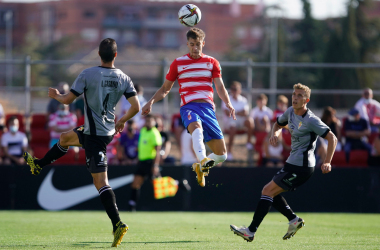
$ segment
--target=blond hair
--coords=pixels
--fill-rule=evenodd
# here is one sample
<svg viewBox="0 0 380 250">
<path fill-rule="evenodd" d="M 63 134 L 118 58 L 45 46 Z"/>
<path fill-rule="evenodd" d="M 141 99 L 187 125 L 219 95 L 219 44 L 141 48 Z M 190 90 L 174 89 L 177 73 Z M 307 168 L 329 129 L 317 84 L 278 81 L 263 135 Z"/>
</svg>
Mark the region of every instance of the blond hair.
<svg viewBox="0 0 380 250">
<path fill-rule="evenodd" d="M 311 89 L 305 85 L 301 84 L 302 83 L 298 83 L 293 86 L 294 91 L 296 89 L 300 89 L 305 91 L 306 98 L 309 99 L 310 99 L 311 91 Z"/>
</svg>

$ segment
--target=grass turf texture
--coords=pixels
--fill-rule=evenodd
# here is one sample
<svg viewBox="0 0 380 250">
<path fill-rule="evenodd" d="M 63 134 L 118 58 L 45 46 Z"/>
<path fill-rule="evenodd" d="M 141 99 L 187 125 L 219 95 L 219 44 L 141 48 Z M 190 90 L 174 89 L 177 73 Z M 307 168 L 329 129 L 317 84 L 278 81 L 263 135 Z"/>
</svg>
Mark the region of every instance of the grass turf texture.
<svg viewBox="0 0 380 250">
<path fill-rule="evenodd" d="M 130 229 L 123 239 L 119 248 L 124 249 L 278 249 L 380 249 L 380 214 L 347 214 L 325 213 L 298 213 L 305 221 L 306 225 L 291 240 L 283 241 L 282 236 L 287 232 L 287 221 L 280 213 L 269 213 L 261 225 L 253 242 L 248 243 L 231 232 L 229 228 L 229 224 L 242 225 L 248 225 L 252 217 L 252 213 L 205 213 L 183 212 L 139 212 L 135 213 L 121 212 L 121 219 L 128 224 Z M 0 249 L 93 249 L 110 248 L 113 239 L 111 224 L 105 212 L 81 211 L 48 212 L 44 211 L 0 211 Z"/>
</svg>

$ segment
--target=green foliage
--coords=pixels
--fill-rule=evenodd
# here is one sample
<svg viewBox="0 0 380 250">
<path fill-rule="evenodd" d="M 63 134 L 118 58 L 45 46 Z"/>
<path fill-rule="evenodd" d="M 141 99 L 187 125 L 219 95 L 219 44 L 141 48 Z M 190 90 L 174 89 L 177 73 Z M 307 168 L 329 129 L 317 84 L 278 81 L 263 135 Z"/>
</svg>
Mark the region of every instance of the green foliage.
<svg viewBox="0 0 380 250">
<path fill-rule="evenodd" d="M 48 45 L 42 44 L 39 35 L 32 29 L 30 29 L 25 37 L 25 41 L 22 46 L 18 50 L 21 56 L 29 55 L 33 61 L 38 60 L 58 60 L 67 59 L 76 50 L 71 47 L 70 46 L 72 39 L 69 37 L 65 37 Z M 59 65 L 33 64 L 31 68 L 31 86 L 37 86 L 44 87 L 57 85 L 61 81 L 71 82 L 76 78 L 67 74 L 66 71 L 67 65 Z M 24 85 L 24 79 L 22 74 L 22 78 L 16 78 L 15 82 L 19 85 Z M 19 69 L 22 73 L 24 70 L 24 64 Z"/>
<path fill-rule="evenodd" d="M 251 221 L 253 213 L 182 212 L 141 212 L 133 213 L 121 212 L 120 215 L 123 221 L 128 224 L 129 230 L 125 236 L 119 248 L 124 249 L 312 249 L 318 250 L 323 249 L 345 250 L 354 249 L 378 249 L 380 243 L 379 239 L 380 231 L 380 215 L 376 214 L 314 213 L 298 213 L 306 222 L 306 226 L 297 232 L 294 237 L 286 241 L 281 239 L 288 227 L 286 218 L 277 212 L 269 213 L 262 223 L 253 242 L 248 243 L 231 232 L 229 228 L 230 224 L 240 225 L 247 224 Z M 0 243 L 1 249 L 109 249 L 113 240 L 111 224 L 105 212 L 101 211 L 64 211 L 58 212 L 36 211 L 0 211 Z"/>
<path fill-rule="evenodd" d="M 325 62 L 356 63 L 369 63 L 375 61 L 375 55 L 380 52 L 380 22 L 379 18 L 368 18 L 366 11 L 374 4 L 372 0 L 349 0 L 347 10 L 347 16 L 342 18 L 340 27 L 332 31 L 332 34 L 326 50 L 325 57 Z M 374 69 L 325 69 L 323 73 L 323 80 L 325 88 L 336 88 L 355 89 L 367 87 L 372 87 L 375 81 L 379 79 L 379 74 Z"/>
</svg>

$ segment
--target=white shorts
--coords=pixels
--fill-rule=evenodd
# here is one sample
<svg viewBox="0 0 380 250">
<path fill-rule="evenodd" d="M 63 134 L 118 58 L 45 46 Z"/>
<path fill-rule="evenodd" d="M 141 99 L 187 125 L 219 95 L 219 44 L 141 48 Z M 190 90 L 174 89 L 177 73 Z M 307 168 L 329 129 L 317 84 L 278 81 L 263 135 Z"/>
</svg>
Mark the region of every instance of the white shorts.
<svg viewBox="0 0 380 250">
<path fill-rule="evenodd" d="M 224 122 L 226 130 L 227 129 L 231 127 L 235 127 L 237 129 L 243 129 L 245 128 L 244 123 L 246 119 L 245 117 L 240 116 L 236 116 L 236 120 L 235 120 L 231 117 L 225 117 Z"/>
</svg>

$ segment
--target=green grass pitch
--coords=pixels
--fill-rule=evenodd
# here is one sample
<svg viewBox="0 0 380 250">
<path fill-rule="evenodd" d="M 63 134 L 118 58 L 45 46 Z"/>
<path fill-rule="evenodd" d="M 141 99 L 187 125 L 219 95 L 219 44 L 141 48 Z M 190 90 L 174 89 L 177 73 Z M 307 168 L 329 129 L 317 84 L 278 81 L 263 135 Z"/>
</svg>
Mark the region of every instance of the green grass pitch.
<svg viewBox="0 0 380 250">
<path fill-rule="evenodd" d="M 305 226 L 290 240 L 285 241 L 281 238 L 287 230 L 287 221 L 280 213 L 269 213 L 261 225 L 253 242 L 248 243 L 231 232 L 229 228 L 230 224 L 241 225 L 250 223 L 253 213 L 185 212 L 121 212 L 121 219 L 128 224 L 130 229 L 124 237 L 119 249 L 256 249 L 374 249 L 380 249 L 380 214 L 351 214 L 329 213 L 298 213 L 305 221 Z M 58 212 L 36 211 L 0 211 L 0 249 L 95 249 L 110 248 L 113 238 L 111 232 L 112 228 L 109 220 L 105 212 L 97 211 L 68 211 Z"/>
</svg>

